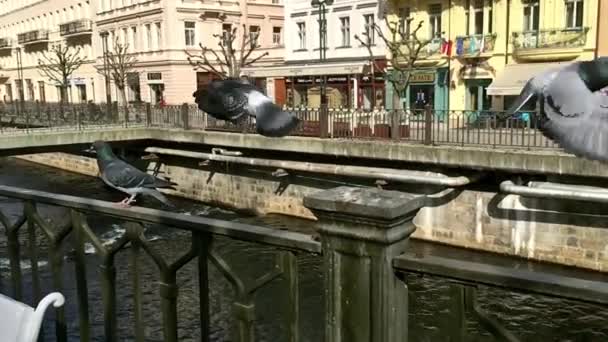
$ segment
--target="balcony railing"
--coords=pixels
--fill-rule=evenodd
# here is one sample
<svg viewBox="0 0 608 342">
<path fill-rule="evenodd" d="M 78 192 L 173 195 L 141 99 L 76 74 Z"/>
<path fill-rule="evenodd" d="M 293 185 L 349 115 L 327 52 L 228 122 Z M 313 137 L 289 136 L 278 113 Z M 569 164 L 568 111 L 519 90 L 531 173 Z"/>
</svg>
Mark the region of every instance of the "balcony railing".
<svg viewBox="0 0 608 342">
<path fill-rule="evenodd" d="M 440 54 L 443 41 L 443 39 L 439 38 L 432 38 L 428 43 L 421 51 L 421 55 L 426 57 Z"/>
<path fill-rule="evenodd" d="M 455 54 L 458 56 L 465 56 L 478 55 L 483 53 L 492 52 L 494 49 L 496 38 L 496 34 L 474 34 L 476 35 L 460 36 L 456 37 L 456 49 Z"/>
<path fill-rule="evenodd" d="M 92 33 L 92 21 L 88 19 L 81 19 L 65 23 L 60 25 L 60 36 L 72 36 L 84 34 L 88 34 Z"/>
<path fill-rule="evenodd" d="M 586 43 L 587 32 L 589 31 L 589 27 L 582 27 L 578 28 L 573 28 L 551 29 L 533 31 L 513 32 L 513 45 L 515 50 L 532 49 L 561 48 L 575 48 L 584 46 Z"/>
<path fill-rule="evenodd" d="M 18 34 L 18 42 L 19 44 L 23 44 L 41 42 L 48 41 L 49 37 L 49 32 L 46 30 L 33 30 L 35 31 L 31 31 L 20 34 Z"/>
<path fill-rule="evenodd" d="M 11 48 L 13 44 L 13 40 L 10 38 L 0 38 L 0 49 L 4 49 Z"/>
</svg>

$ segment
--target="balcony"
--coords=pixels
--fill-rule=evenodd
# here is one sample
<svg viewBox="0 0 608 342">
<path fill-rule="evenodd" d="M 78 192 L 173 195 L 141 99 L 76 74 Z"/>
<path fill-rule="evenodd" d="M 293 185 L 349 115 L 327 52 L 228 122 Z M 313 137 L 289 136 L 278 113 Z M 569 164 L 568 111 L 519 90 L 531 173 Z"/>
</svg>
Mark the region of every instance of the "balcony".
<svg viewBox="0 0 608 342">
<path fill-rule="evenodd" d="M 35 31 L 30 31 L 25 33 L 19 34 L 18 35 L 18 43 L 21 44 L 31 44 L 35 43 L 48 42 L 49 38 L 49 32 L 46 30 L 33 30 Z"/>
<path fill-rule="evenodd" d="M 11 49 L 13 46 L 13 39 L 9 38 L 0 38 L 0 50 L 9 49 Z"/>
<path fill-rule="evenodd" d="M 88 35 L 92 34 L 92 21 L 88 19 L 81 19 L 65 23 L 60 25 L 60 36 L 65 37 L 71 37 L 83 35 Z"/>
<path fill-rule="evenodd" d="M 491 55 L 494 50 L 496 39 L 496 34 L 473 34 L 475 35 L 461 36 L 457 36 L 456 39 L 455 51 L 455 55 L 459 57 L 469 57 L 467 58 L 476 57 L 481 57 Z"/>
<path fill-rule="evenodd" d="M 571 60 L 576 58 L 583 50 L 586 44 L 586 40 L 589 29 L 588 27 L 582 28 L 574 28 L 548 29 L 536 31 L 513 32 L 513 48 L 514 54 L 519 60 L 536 61 L 548 61 Z"/>
<path fill-rule="evenodd" d="M 421 67 L 430 66 L 434 66 L 442 61 L 442 55 L 441 50 L 443 42 L 443 38 L 434 38 L 427 42 L 427 45 L 423 47 L 419 54 L 418 59 L 415 63 L 416 66 L 423 66 Z"/>
</svg>

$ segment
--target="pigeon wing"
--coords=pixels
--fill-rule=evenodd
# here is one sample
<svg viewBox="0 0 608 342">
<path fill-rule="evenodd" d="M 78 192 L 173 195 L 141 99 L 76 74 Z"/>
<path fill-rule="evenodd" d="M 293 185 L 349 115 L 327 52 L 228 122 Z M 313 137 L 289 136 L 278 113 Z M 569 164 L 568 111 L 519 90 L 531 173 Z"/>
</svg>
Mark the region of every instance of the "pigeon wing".
<svg viewBox="0 0 608 342">
<path fill-rule="evenodd" d="M 577 156 L 593 160 L 608 161 L 608 115 L 607 96 L 599 92 L 594 93 L 581 91 L 580 98 L 571 98 L 579 107 L 565 102 L 563 98 L 557 98 L 556 94 L 549 93 L 544 104 L 544 110 L 546 117 L 542 128 L 550 138 L 556 141 L 564 150 Z M 558 106 L 555 102 L 561 103 Z M 565 114 L 562 109 L 566 110 Z"/>
<path fill-rule="evenodd" d="M 148 188 L 160 188 L 173 186 L 170 182 L 160 179 L 140 170 L 129 164 L 119 159 L 118 159 L 107 165 L 103 172 L 105 177 L 109 182 L 118 187 L 127 188 L 143 187 Z"/>
<path fill-rule="evenodd" d="M 287 135 L 297 126 L 300 121 L 294 113 L 283 111 L 280 107 L 273 103 L 271 99 L 258 90 L 250 90 L 248 93 L 248 113 L 256 118 L 256 129 L 259 134 L 270 137 L 281 137 Z"/>
</svg>

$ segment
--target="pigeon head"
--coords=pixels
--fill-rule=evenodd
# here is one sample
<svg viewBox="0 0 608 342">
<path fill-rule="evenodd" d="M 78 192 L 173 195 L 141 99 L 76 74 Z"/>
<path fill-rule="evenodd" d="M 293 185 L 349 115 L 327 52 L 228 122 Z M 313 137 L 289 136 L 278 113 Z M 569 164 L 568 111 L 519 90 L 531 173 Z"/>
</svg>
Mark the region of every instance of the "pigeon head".
<svg viewBox="0 0 608 342">
<path fill-rule="evenodd" d="M 608 86 L 608 57 L 601 57 L 594 60 L 582 62 L 579 65 L 578 73 L 580 77 L 585 83 L 589 89 L 593 92 L 600 90 Z"/>
<path fill-rule="evenodd" d="M 561 69 L 551 69 L 529 79 L 519 95 L 515 101 L 507 111 L 507 115 L 511 116 L 512 115 L 521 110 L 521 108 L 531 101 L 537 101 L 541 96 L 542 98 L 543 91 L 555 78 L 560 70 Z"/>
<path fill-rule="evenodd" d="M 115 156 L 110 145 L 104 141 L 99 141 L 99 140 L 92 143 L 91 149 L 95 151 L 97 153 L 98 157 L 98 158 L 107 159 L 111 159 Z"/>
</svg>

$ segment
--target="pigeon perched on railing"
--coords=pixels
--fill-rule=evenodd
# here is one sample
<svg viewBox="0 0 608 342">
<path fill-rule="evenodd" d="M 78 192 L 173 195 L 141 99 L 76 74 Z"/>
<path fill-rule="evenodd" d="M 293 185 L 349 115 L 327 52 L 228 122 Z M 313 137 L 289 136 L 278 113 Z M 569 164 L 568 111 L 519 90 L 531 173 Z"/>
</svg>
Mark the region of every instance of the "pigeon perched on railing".
<svg viewBox="0 0 608 342">
<path fill-rule="evenodd" d="M 207 88 L 202 88 L 193 93 L 194 97 L 199 109 L 207 113 L 217 119 L 231 122 L 234 124 L 242 123 L 249 115 L 255 118 L 256 129 L 259 134 L 269 137 L 281 137 L 290 133 L 299 124 L 299 119 L 292 113 L 284 111 L 258 89 L 254 86 L 243 80 L 231 79 L 212 81 Z"/>
<path fill-rule="evenodd" d="M 507 111 L 507 115 L 513 115 L 531 100 L 540 100 L 541 129 L 546 136 L 555 141 L 566 151 L 577 156 L 593 160 L 608 161 L 608 97 L 605 90 L 608 85 L 608 57 L 603 57 L 590 61 L 574 62 L 564 67 L 551 69 L 529 80 L 514 103 Z"/>
<path fill-rule="evenodd" d="M 170 207 L 175 207 L 157 188 L 168 188 L 173 189 L 173 186 L 177 184 L 164 179 L 161 179 L 142 171 L 120 159 L 114 154 L 110 145 L 103 141 L 95 141 L 87 152 L 95 152 L 97 155 L 97 162 L 100 173 L 100 177 L 105 183 L 111 187 L 131 196 L 117 203 L 122 206 L 129 206 L 135 199 L 138 194 L 147 195 L 155 198 L 164 204 Z"/>
</svg>

